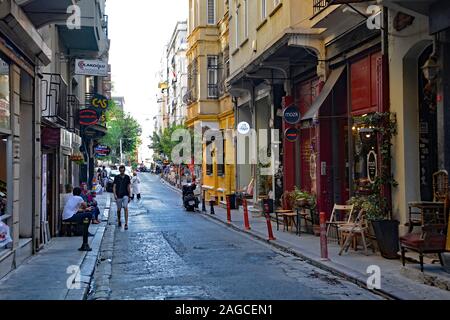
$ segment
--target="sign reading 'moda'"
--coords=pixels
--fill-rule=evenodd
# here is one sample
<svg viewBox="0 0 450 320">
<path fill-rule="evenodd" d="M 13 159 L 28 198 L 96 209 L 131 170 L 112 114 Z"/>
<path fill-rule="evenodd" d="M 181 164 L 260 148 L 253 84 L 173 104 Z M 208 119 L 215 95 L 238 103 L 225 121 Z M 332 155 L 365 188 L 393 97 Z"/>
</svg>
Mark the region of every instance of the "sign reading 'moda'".
<svg viewBox="0 0 450 320">
<path fill-rule="evenodd" d="M 300 111 L 299 111 L 297 106 L 295 105 L 291 105 L 285 109 L 283 113 L 283 117 L 286 123 L 291 124 L 293 125 L 298 123 L 299 122 L 301 118 Z"/>
</svg>

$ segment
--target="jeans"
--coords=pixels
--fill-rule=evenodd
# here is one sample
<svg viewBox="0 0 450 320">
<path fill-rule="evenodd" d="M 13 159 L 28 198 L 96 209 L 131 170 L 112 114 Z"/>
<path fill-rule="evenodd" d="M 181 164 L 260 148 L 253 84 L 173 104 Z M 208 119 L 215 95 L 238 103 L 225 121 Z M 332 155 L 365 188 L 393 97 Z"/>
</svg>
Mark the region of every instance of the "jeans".
<svg viewBox="0 0 450 320">
<path fill-rule="evenodd" d="M 72 217 L 63 221 L 68 222 L 72 222 L 83 223 L 84 219 L 88 218 L 90 223 L 90 220 L 91 222 L 93 216 L 93 212 L 83 211 L 85 212 L 80 212 L 72 216 Z"/>
</svg>

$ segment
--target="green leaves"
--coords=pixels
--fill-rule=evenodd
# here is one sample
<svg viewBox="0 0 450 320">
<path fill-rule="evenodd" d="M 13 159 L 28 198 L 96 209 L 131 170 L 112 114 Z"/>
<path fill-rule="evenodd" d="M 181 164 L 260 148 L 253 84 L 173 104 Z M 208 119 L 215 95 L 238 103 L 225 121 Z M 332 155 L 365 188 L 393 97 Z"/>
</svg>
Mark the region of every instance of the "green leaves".
<svg viewBox="0 0 450 320">
<path fill-rule="evenodd" d="M 119 160 L 120 156 L 120 140 L 122 140 L 122 153 L 134 156 L 141 142 L 140 137 L 142 130 L 138 122 L 129 114 L 127 114 L 117 107 L 113 101 L 111 100 L 109 108 L 106 114 L 107 125 L 108 131 L 101 141 L 101 143 L 110 147 L 112 151 L 110 158 L 113 160 Z"/>
<path fill-rule="evenodd" d="M 171 162 L 172 151 L 176 145 L 182 141 L 172 141 L 172 134 L 177 130 L 181 129 L 188 130 L 185 125 L 180 125 L 172 124 L 170 127 L 166 128 L 161 132 L 154 132 L 151 137 L 152 143 L 149 147 L 154 150 L 154 156 L 156 159 L 161 155 L 165 156 Z M 191 142 L 193 139 L 191 136 Z"/>
</svg>

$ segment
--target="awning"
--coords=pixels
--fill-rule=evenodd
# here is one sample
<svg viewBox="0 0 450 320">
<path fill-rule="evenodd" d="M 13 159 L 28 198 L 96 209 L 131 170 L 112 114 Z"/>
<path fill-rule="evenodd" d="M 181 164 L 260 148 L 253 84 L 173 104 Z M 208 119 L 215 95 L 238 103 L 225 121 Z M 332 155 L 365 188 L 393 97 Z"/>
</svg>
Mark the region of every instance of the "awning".
<svg viewBox="0 0 450 320">
<path fill-rule="evenodd" d="M 309 109 L 302 118 L 301 121 L 308 121 L 318 117 L 319 112 L 321 107 L 324 103 L 334 88 L 336 84 L 345 70 L 346 66 L 345 65 L 333 70 L 327 80 L 320 94 L 315 100 Z"/>
</svg>

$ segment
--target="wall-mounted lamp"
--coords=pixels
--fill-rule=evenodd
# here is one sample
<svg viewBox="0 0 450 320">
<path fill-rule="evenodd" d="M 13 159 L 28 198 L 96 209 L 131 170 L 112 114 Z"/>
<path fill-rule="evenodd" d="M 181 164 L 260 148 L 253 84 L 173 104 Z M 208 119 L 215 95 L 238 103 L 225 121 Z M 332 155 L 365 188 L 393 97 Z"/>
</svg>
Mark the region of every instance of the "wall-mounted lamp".
<svg viewBox="0 0 450 320">
<path fill-rule="evenodd" d="M 422 67 L 422 71 L 425 78 L 430 82 L 434 81 L 437 77 L 439 72 L 439 66 L 437 62 L 437 58 L 433 55 L 428 58 L 428 59 Z"/>
</svg>

